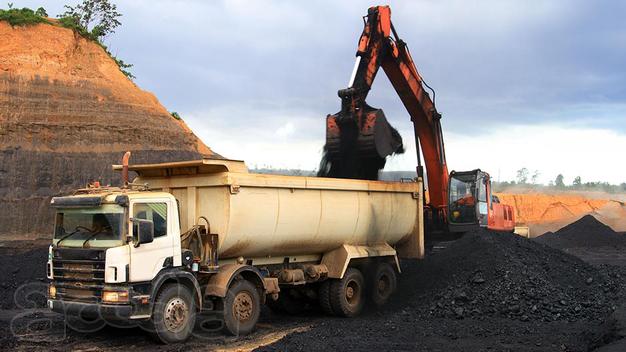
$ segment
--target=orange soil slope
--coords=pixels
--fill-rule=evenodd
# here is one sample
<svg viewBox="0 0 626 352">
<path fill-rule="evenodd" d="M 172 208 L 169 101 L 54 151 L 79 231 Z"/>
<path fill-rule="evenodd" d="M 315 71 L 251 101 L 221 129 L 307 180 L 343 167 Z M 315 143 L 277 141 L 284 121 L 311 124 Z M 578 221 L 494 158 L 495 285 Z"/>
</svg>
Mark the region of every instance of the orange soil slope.
<svg viewBox="0 0 626 352">
<path fill-rule="evenodd" d="M 85 39 L 66 28 L 45 24 L 22 27 L 11 27 L 8 23 L 0 21 L 0 86 L 7 93 L 7 98 L 12 98 L 14 89 L 26 89 L 42 80 L 56 85 L 59 89 L 45 98 L 51 102 L 46 108 L 57 110 L 72 104 L 67 102 L 67 90 L 78 89 L 86 90 L 84 98 L 95 100 L 92 109 L 105 108 L 112 104 L 130 107 L 142 117 L 143 113 L 148 112 L 152 121 L 141 120 L 135 122 L 166 131 L 175 130 L 177 134 L 183 132 L 187 147 L 207 156 L 218 156 L 198 138 L 192 132 L 184 122 L 173 119 L 153 94 L 143 90 L 121 73 L 113 59 L 97 44 Z M 64 118 L 68 124 L 84 123 L 84 115 L 82 121 L 77 121 L 77 117 L 70 114 L 60 114 L 56 118 Z M 9 111 L 0 115 L 0 119 L 9 124 L 18 118 L 17 114 Z M 124 111 L 120 111 L 120 117 L 106 120 L 109 125 L 126 124 Z M 168 145 L 154 146 L 158 149 L 170 149 Z M 36 121 L 50 123 L 48 116 L 44 116 L 44 121 Z M 38 143 L 38 147 L 46 148 L 45 143 Z M 22 146 L 32 148 L 32 144 Z M 56 147 L 54 151 L 63 151 Z M 109 147 L 102 150 L 109 151 Z"/>
<path fill-rule="evenodd" d="M 516 194 L 500 193 L 496 194 L 503 203 L 512 205 L 516 210 L 516 223 L 527 225 L 531 228 L 531 236 L 536 236 L 548 231 L 554 231 L 567 224 L 585 215 L 590 214 L 594 216 L 617 231 L 626 231 L 626 207 L 622 201 L 612 198 L 607 193 L 605 197 L 593 198 L 584 194 L 540 194 L 536 193 Z"/>
<path fill-rule="evenodd" d="M 49 206 L 50 197 L 67 193 L 97 179 L 103 184 L 120 184 L 119 174 L 111 171 L 111 164 L 119 163 L 123 153 L 128 150 L 132 151 L 131 163 L 148 163 L 196 159 L 204 157 L 221 157 L 209 148 L 181 121 L 174 119 L 153 94 L 143 90 L 121 73 L 113 59 L 97 44 L 77 35 L 71 30 L 49 24 L 14 27 L 0 20 L 0 207 L 0 239 L 28 239 L 48 236 L 52 228 L 53 216 Z"/>
</svg>

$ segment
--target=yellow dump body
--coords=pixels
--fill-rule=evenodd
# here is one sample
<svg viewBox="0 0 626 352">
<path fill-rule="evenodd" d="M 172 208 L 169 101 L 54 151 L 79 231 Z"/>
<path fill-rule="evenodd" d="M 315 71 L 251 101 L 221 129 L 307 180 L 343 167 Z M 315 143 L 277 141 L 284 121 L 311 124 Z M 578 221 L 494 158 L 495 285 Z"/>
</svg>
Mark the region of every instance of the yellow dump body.
<svg viewBox="0 0 626 352">
<path fill-rule="evenodd" d="M 177 199 L 180 207 L 181 230 L 185 231 L 198 222 L 200 216 L 206 217 L 210 223 L 210 232 L 219 234 L 219 254 L 222 259 L 241 257 L 269 258 L 299 255 L 312 255 L 325 253 L 343 245 L 366 245 L 387 244 L 393 246 L 402 242 L 412 242 L 418 256 L 423 255 L 423 233 L 420 221 L 422 212 L 421 182 L 392 182 L 255 174 L 249 173 L 242 161 L 204 160 L 176 163 L 131 166 L 129 170 L 136 171 L 139 175 L 133 183 L 147 183 L 150 189 L 169 192 Z"/>
</svg>

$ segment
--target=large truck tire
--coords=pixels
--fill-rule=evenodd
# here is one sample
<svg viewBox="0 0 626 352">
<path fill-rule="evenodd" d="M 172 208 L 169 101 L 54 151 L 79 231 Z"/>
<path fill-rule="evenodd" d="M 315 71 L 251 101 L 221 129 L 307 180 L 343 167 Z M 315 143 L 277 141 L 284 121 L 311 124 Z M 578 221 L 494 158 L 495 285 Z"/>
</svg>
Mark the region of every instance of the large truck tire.
<svg viewBox="0 0 626 352">
<path fill-rule="evenodd" d="M 153 333 L 157 340 L 165 344 L 176 343 L 182 342 L 188 339 L 192 332 L 195 325 L 196 315 L 196 311 L 195 302 L 191 292 L 186 286 L 178 284 L 169 284 L 161 289 L 155 301 L 152 322 Z"/>
<path fill-rule="evenodd" d="M 365 292 L 364 278 L 361 272 L 355 268 L 348 268 L 343 278 L 341 279 L 333 279 L 330 284 L 330 300 L 333 312 L 338 316 L 347 317 L 353 317 L 358 315 L 362 311 L 364 304 Z"/>
<path fill-rule="evenodd" d="M 259 293 L 255 285 L 249 281 L 240 279 L 233 282 L 229 288 L 225 298 L 223 300 L 224 325 L 223 329 L 226 333 L 237 336 L 248 334 L 253 331 L 260 316 L 260 305 L 261 303 Z"/>
<path fill-rule="evenodd" d="M 397 278 L 396 273 L 392 266 L 388 263 L 379 263 L 376 267 L 374 273 L 370 278 L 368 285 L 369 295 L 370 300 L 379 308 L 388 302 L 391 295 L 395 292 L 397 285 Z"/>
<path fill-rule="evenodd" d="M 332 280 L 333 279 L 329 279 L 322 282 L 319 288 L 318 293 L 318 298 L 320 307 L 325 314 L 331 315 L 335 315 L 335 312 L 333 310 L 332 305 L 330 301 L 330 288 Z"/>
</svg>

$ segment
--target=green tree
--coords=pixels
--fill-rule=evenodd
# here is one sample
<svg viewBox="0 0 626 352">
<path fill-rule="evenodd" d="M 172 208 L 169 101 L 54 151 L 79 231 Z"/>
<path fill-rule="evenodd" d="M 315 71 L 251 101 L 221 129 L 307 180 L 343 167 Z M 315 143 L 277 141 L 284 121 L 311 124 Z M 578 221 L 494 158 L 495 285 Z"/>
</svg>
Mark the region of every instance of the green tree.
<svg viewBox="0 0 626 352">
<path fill-rule="evenodd" d="M 564 177 L 562 174 L 558 174 L 556 178 L 554 183 L 556 187 L 560 188 L 564 188 L 565 186 L 564 181 Z"/>
<path fill-rule="evenodd" d="M 64 27 L 72 29 L 77 33 L 84 37 L 92 40 L 101 45 L 117 65 L 122 73 L 130 79 L 136 78 L 129 70 L 133 65 L 125 62 L 113 55 L 103 43 L 104 38 L 110 34 L 114 33 L 116 28 L 121 25 L 119 19 L 122 15 L 117 11 L 117 7 L 108 0 L 83 0 L 83 2 L 75 6 L 64 5 L 66 10 L 63 14 L 59 16 L 59 23 Z"/>
<path fill-rule="evenodd" d="M 65 5 L 64 7 L 66 10 L 60 17 L 62 21 L 66 25 L 74 25 L 82 34 L 86 34 L 95 40 L 102 41 L 103 38 L 110 34 L 114 33 L 115 29 L 122 23 L 117 19 L 122 16 L 117 10 L 116 5 L 106 0 L 83 0 L 83 2 L 74 6 Z"/>
<path fill-rule="evenodd" d="M 47 12 L 43 7 L 39 7 L 35 12 L 36 15 L 42 17 L 48 17 L 48 13 Z"/>
<path fill-rule="evenodd" d="M 531 177 L 531 182 L 532 184 L 536 184 L 539 176 L 540 176 L 540 174 L 539 170 L 535 170 L 532 176 Z"/>
<path fill-rule="evenodd" d="M 580 187 L 582 184 L 581 178 L 580 176 L 576 176 L 573 181 L 573 186 L 578 187 Z"/>
<path fill-rule="evenodd" d="M 517 183 L 524 184 L 526 184 L 528 179 L 528 169 L 524 167 L 518 170 L 517 169 L 516 177 Z"/>
</svg>

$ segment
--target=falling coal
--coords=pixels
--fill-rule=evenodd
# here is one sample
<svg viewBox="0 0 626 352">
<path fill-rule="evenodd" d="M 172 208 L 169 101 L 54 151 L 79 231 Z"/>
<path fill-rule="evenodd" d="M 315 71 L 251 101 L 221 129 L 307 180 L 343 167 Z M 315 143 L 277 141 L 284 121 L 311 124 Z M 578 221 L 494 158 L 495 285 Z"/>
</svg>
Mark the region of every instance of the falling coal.
<svg viewBox="0 0 626 352">
<path fill-rule="evenodd" d="M 379 176 L 379 171 L 385 167 L 387 155 L 404 153 L 404 148 L 402 138 L 398 131 L 390 125 L 381 109 L 377 109 L 367 106 L 355 114 L 345 111 L 332 115 L 328 115 L 326 121 L 326 142 L 320 163 L 317 176 L 322 177 L 347 178 L 354 179 L 377 180 Z"/>
</svg>

